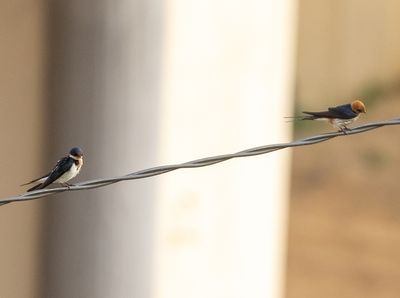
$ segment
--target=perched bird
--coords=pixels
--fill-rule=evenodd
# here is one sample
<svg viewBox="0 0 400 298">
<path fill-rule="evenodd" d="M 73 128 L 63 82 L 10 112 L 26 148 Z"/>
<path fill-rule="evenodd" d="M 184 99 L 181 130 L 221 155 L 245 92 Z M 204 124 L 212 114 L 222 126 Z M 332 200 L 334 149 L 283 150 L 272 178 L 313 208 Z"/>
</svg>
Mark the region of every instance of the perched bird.
<svg viewBox="0 0 400 298">
<path fill-rule="evenodd" d="M 44 188 L 52 183 L 59 183 L 65 186 L 69 186 L 68 181 L 77 176 L 81 169 L 83 164 L 83 153 L 81 149 L 77 147 L 75 147 L 70 150 L 69 155 L 60 159 L 50 173 L 41 177 L 24 184 L 23 185 L 31 184 L 36 182 L 40 183 L 31 188 L 26 191 L 31 191 Z"/>
<path fill-rule="evenodd" d="M 303 111 L 304 114 L 307 114 L 307 116 L 301 116 L 301 120 L 326 120 L 330 122 L 335 128 L 337 128 L 344 133 L 349 129 L 347 126 L 358 119 L 361 113 L 366 113 L 366 108 L 363 102 L 359 100 L 356 100 L 351 103 L 337 106 L 335 107 L 329 107 L 327 111 L 313 112 Z"/>
</svg>

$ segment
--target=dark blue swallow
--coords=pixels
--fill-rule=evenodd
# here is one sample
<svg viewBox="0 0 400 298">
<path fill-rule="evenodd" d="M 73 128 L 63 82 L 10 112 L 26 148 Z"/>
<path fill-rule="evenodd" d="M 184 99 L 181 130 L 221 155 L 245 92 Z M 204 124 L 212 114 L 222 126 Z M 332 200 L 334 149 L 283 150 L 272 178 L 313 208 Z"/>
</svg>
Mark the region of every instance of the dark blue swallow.
<svg viewBox="0 0 400 298">
<path fill-rule="evenodd" d="M 326 120 L 330 122 L 333 126 L 337 128 L 341 131 L 345 133 L 345 131 L 349 129 L 346 125 L 350 124 L 358 119 L 361 113 L 366 113 L 366 108 L 363 102 L 359 100 L 355 100 L 352 103 L 341 105 L 334 107 L 329 107 L 327 111 L 313 112 L 303 111 L 304 114 L 307 114 L 307 116 L 298 117 L 302 120 Z"/>
<path fill-rule="evenodd" d="M 59 183 L 65 186 L 70 186 L 67 182 L 79 174 L 83 164 L 83 153 L 81 149 L 77 147 L 75 147 L 70 150 L 69 155 L 60 159 L 50 173 L 41 177 L 24 184 L 22 185 L 27 185 L 33 183 L 40 183 L 27 190 L 29 192 L 35 190 L 42 189 L 53 183 Z"/>
</svg>

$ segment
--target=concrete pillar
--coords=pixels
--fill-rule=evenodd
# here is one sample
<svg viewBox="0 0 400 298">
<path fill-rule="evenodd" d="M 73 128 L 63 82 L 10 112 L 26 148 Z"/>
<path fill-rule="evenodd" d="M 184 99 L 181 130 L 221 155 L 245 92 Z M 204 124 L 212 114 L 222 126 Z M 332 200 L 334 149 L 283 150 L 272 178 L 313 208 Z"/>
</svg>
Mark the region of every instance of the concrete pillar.
<svg viewBox="0 0 400 298">
<path fill-rule="evenodd" d="M 85 166 L 77 180 L 99 177 L 109 177 L 156 165 L 158 152 L 159 98 L 159 66 L 161 43 L 160 23 L 161 3 L 157 1 L 123 1 L 73 0 L 73 1 L 51 1 L 52 39 L 51 83 L 52 119 L 50 137 L 54 154 L 63 155 L 73 146 L 81 146 L 85 155 Z M 102 189 L 92 191 L 63 194 L 52 200 L 48 225 L 48 261 L 46 297 L 150 297 L 151 287 L 153 215 L 156 184 L 156 180 L 144 180 L 131 183 L 123 183 Z"/>
<path fill-rule="evenodd" d="M 73 1 L 53 1 L 53 106 L 52 137 L 54 151 L 61 153 L 78 144 L 85 150 L 85 167 L 79 179 L 112 176 L 161 164 L 181 162 L 191 159 L 240 150 L 248 147 L 289 140 L 289 128 L 282 117 L 290 114 L 291 104 L 295 10 L 294 1 L 151 1 Z M 289 153 L 285 152 L 234 161 L 202 169 L 184 170 L 145 180 L 127 182 L 92 191 L 64 194 L 53 200 L 49 225 L 49 259 L 47 296 L 55 297 L 280 297 L 282 288 Z"/>
<path fill-rule="evenodd" d="M 206 156 L 231 152 L 258 145 L 289 140 L 289 127 L 284 121 L 283 117 L 291 114 L 291 104 L 296 12 L 296 1 L 258 1 L 170 0 L 165 2 L 165 40 L 162 113 L 161 118 L 161 143 L 160 150 L 163 163 L 189 160 Z M 213 167 L 175 172 L 161 178 L 157 193 L 155 291 L 155 298 L 282 297 L 286 209 L 288 182 L 288 151 L 259 157 L 230 161 Z"/>
</svg>

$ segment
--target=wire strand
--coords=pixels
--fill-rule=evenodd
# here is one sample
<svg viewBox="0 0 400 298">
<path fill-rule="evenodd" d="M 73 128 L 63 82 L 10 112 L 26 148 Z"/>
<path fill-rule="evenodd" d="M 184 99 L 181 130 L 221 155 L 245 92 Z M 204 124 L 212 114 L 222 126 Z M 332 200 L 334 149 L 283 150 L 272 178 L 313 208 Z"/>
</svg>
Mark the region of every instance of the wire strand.
<svg viewBox="0 0 400 298">
<path fill-rule="evenodd" d="M 231 154 L 226 154 L 208 157 L 195 160 L 179 164 L 165 165 L 142 170 L 117 177 L 91 180 L 78 183 L 69 187 L 60 187 L 48 189 L 43 189 L 25 193 L 11 197 L 0 199 L 0 206 L 12 202 L 24 201 L 37 199 L 59 193 L 69 191 L 78 191 L 103 187 L 116 183 L 129 180 L 142 179 L 167 173 L 179 169 L 204 167 L 236 158 L 254 156 L 268 153 L 287 148 L 311 145 L 327 141 L 333 138 L 343 136 L 348 136 L 365 132 L 385 126 L 400 125 L 400 118 L 396 118 L 389 120 L 369 123 L 355 127 L 350 130 L 346 131 L 346 135 L 342 132 L 334 132 L 313 136 L 287 143 L 275 144 L 267 145 L 248 149 Z"/>
</svg>

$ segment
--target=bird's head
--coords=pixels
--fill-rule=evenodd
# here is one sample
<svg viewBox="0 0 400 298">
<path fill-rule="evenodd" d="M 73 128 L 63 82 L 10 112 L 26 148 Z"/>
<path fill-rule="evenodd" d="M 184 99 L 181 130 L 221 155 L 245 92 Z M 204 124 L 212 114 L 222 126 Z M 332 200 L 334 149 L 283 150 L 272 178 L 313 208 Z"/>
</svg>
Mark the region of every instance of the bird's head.
<svg viewBox="0 0 400 298">
<path fill-rule="evenodd" d="M 351 108 L 354 112 L 358 114 L 361 113 L 366 113 L 366 108 L 363 102 L 359 100 L 356 100 L 351 103 Z"/>
<path fill-rule="evenodd" d="M 83 157 L 83 152 L 79 147 L 75 147 L 70 150 L 70 156 L 73 158 L 78 159 Z"/>
</svg>

